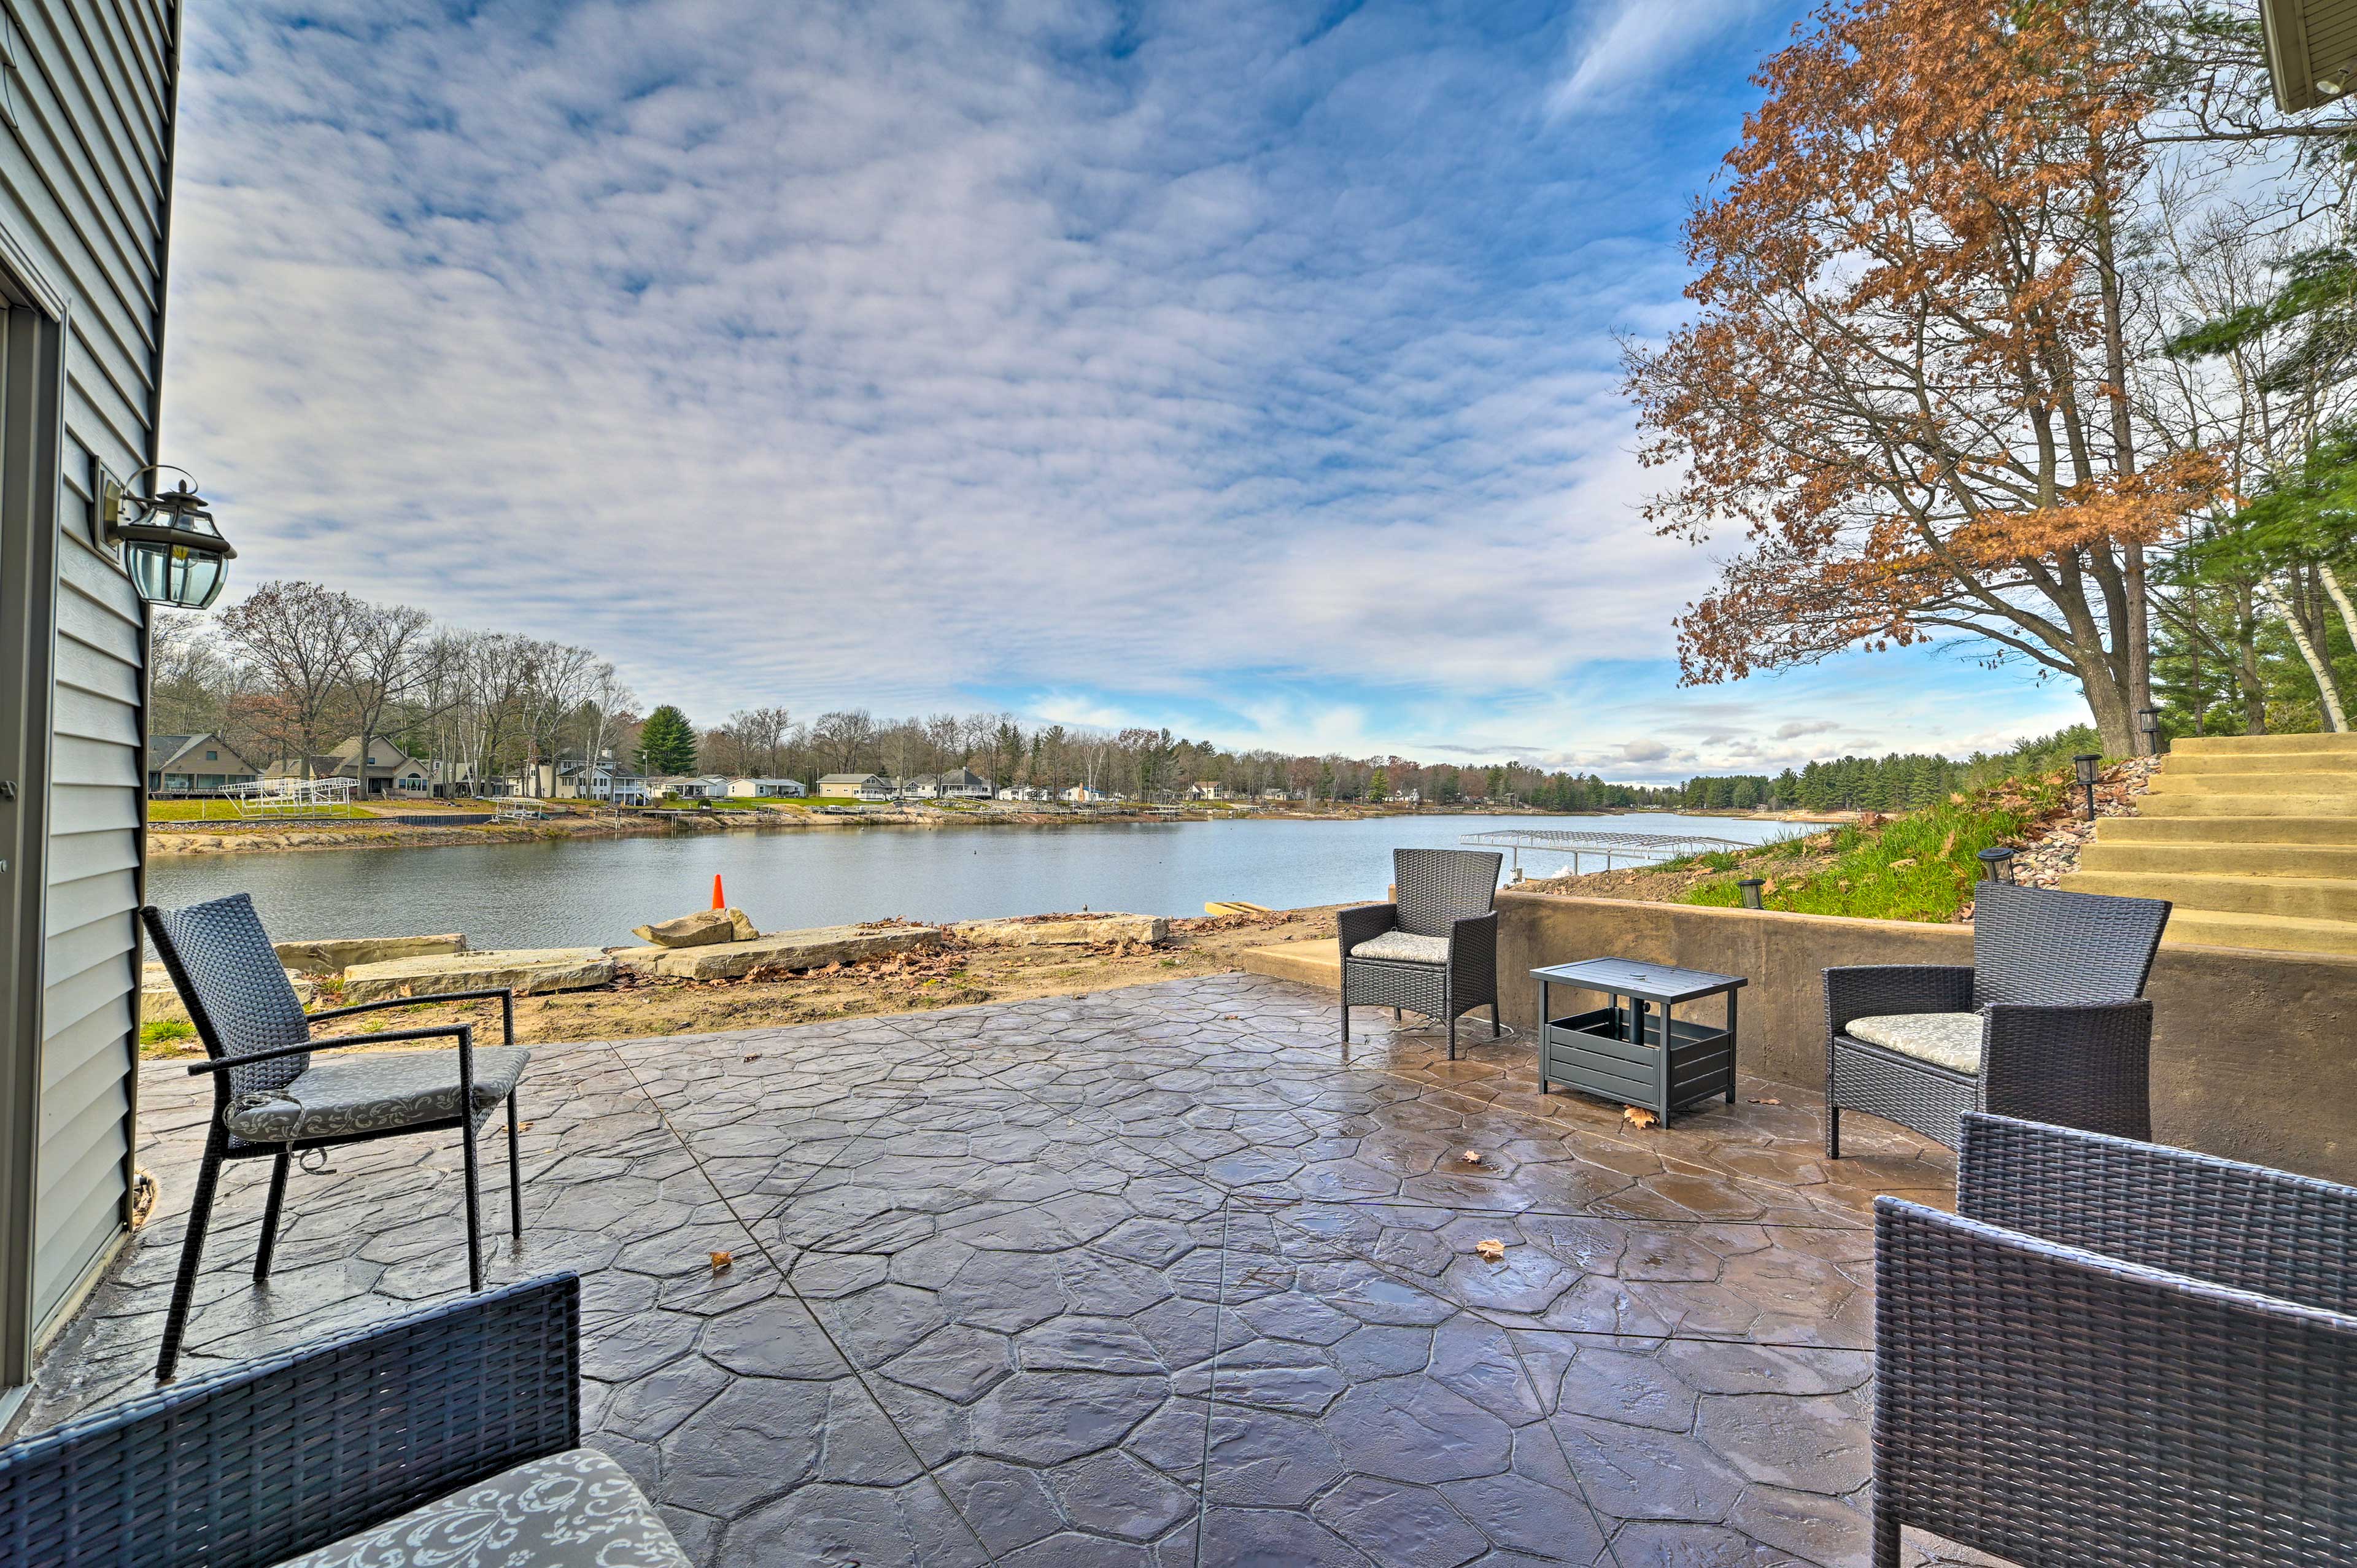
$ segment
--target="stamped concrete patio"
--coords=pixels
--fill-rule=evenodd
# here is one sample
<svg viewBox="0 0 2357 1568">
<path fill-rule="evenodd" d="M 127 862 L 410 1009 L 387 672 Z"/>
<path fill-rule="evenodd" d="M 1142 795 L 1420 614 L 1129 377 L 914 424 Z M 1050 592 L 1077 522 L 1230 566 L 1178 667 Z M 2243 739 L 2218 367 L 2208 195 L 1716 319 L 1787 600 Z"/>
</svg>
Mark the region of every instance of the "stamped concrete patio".
<svg viewBox="0 0 2357 1568">
<path fill-rule="evenodd" d="M 699 1563 L 719 1564 L 1620 1564 L 1852 1563 L 1866 1560 L 1873 1195 L 1950 1200 L 1947 1153 L 1861 1118 L 1846 1133 L 1860 1158 L 1824 1162 L 1814 1095 L 1759 1080 L 1664 1133 L 1627 1130 L 1612 1105 L 1536 1092 L 1528 1045 L 1476 1043 L 1450 1064 L 1436 1038 L 1367 1010 L 1341 1046 L 1329 995 L 1279 981 L 1229 974 L 1049 1001 L 737 1034 L 538 1048 L 525 1090 L 526 1238 L 497 1248 L 497 1279 L 572 1268 L 584 1275 L 587 1434 L 640 1477 Z M 266 1171 L 230 1171 L 182 1365 L 186 1376 L 464 1289 L 457 1147 L 446 1134 L 356 1146 L 292 1185 L 277 1273 L 264 1289 L 249 1279 Z M 144 1161 L 163 1182 L 159 1214 L 43 1365 L 19 1434 L 151 1386 L 150 1373 L 210 1099 L 175 1063 L 143 1069 Z M 506 1219 L 500 1139 L 485 1139 L 486 1228 Z M 1475 1255 L 1481 1238 L 1507 1243 L 1502 1262 Z"/>
</svg>

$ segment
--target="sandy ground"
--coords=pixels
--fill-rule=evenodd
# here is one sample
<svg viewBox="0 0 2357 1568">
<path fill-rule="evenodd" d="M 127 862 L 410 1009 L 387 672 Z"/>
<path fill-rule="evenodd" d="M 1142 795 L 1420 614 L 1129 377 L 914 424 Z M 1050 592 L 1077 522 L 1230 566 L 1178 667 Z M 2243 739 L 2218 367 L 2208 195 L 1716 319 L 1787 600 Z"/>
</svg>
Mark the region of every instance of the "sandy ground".
<svg viewBox="0 0 2357 1568">
<path fill-rule="evenodd" d="M 800 973 L 714 982 L 630 981 L 608 989 L 517 998 L 517 1036 L 521 1043 L 635 1038 L 751 1028 L 1092 992 L 1234 969 L 1242 948 L 1335 934 L 1335 908 L 1173 920 L 1169 943 L 1157 949 L 1138 944 L 1018 948 L 974 946 L 953 940 L 936 952 L 899 956 Z M 395 1029 L 472 1018 L 480 1044 L 499 1040 L 496 1004 L 390 1008 L 322 1027 L 321 1035 Z M 199 1053 L 195 1040 L 151 1044 L 143 1054 L 158 1058 Z M 329 984 L 317 1005 L 336 1005 Z"/>
</svg>

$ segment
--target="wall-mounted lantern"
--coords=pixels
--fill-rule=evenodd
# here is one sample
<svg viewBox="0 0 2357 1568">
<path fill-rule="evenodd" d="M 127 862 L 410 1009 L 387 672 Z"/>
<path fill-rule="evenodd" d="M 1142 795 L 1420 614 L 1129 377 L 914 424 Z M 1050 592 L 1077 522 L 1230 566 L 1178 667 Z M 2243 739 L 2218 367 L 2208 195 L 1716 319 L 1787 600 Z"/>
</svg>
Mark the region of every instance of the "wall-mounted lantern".
<svg viewBox="0 0 2357 1568">
<path fill-rule="evenodd" d="M 2101 761 L 2100 754 L 2077 754 L 2073 758 L 2078 781 L 2084 792 L 2084 817 L 2092 822 L 2096 814 L 2095 794 L 2098 767 Z"/>
<path fill-rule="evenodd" d="M 184 476 L 178 488 L 144 496 L 133 493 L 129 486 L 144 476 L 159 475 L 163 465 L 137 470 L 130 482 L 118 481 L 101 467 L 98 478 L 100 529 L 105 541 L 118 548 L 135 589 L 147 603 L 195 610 L 209 608 L 219 596 L 226 580 L 226 563 L 237 553 L 215 527 L 207 503 Z"/>
<path fill-rule="evenodd" d="M 2010 884 L 2014 881 L 2013 859 L 2016 852 L 2010 847 L 2000 845 L 1986 848 L 1979 852 L 1977 857 L 1981 865 L 1983 880 Z"/>
</svg>

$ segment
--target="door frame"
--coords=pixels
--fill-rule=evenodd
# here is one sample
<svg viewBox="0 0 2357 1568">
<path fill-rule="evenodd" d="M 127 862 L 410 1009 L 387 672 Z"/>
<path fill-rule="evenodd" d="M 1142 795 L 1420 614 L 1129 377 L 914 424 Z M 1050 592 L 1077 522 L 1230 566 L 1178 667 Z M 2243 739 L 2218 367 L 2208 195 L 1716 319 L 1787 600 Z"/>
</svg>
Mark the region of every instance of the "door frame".
<svg viewBox="0 0 2357 1568">
<path fill-rule="evenodd" d="M 9 867 L 0 878 L 0 1413 L 16 1402 L 30 1378 L 38 1325 L 34 1313 L 48 836 L 52 765 L 68 306 L 33 267 L 14 235 L 0 230 L 0 777 L 16 784 L 14 800 L 0 799 L 0 857 Z"/>
</svg>

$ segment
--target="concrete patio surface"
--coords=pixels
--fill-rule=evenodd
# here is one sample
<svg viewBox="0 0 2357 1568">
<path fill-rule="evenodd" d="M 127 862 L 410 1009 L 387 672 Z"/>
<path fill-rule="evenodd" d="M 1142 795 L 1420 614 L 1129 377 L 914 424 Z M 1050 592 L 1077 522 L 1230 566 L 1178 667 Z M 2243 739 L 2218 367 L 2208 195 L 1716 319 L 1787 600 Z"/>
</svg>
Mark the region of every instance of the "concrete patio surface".
<svg viewBox="0 0 2357 1568">
<path fill-rule="evenodd" d="M 1954 1171 L 1947 1152 L 1862 1116 L 1844 1128 L 1856 1158 L 1824 1162 L 1814 1092 L 1757 1079 L 1663 1132 L 1628 1129 L 1614 1105 L 1535 1089 L 1530 1047 L 1471 1022 L 1454 1064 L 1436 1034 L 1361 1009 L 1343 1047 L 1330 995 L 1277 979 L 1229 973 L 1073 997 L 725 1035 L 538 1047 L 523 1090 L 526 1236 L 508 1242 L 502 1139 L 483 1140 L 485 1213 L 497 1281 L 570 1268 L 583 1274 L 587 1434 L 640 1479 L 698 1563 L 718 1565 L 1195 1564 L 1849 1564 L 1867 1561 L 1873 1196 L 1950 1202 Z M 296 1176 L 274 1279 L 250 1281 L 267 1163 L 228 1170 L 181 1369 L 185 1377 L 464 1290 L 458 1148 L 447 1133 L 335 1150 L 329 1172 Z M 159 1212 L 42 1365 L 16 1435 L 148 1388 L 210 1096 L 175 1062 L 143 1068 L 143 1161 L 162 1181 Z M 1910 1536 L 1910 1563 L 1983 1561 Z"/>
</svg>

